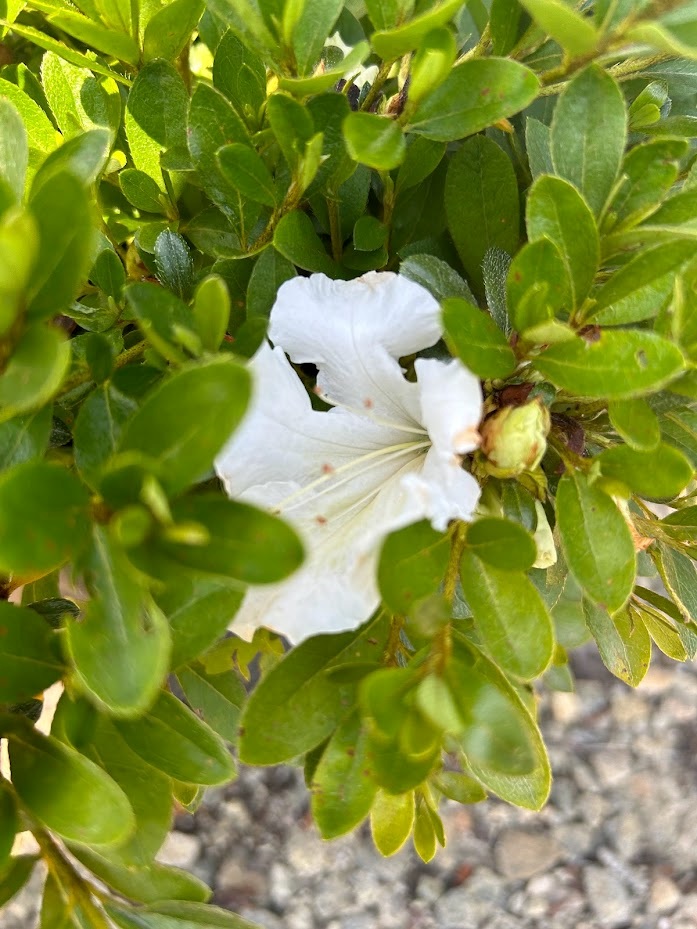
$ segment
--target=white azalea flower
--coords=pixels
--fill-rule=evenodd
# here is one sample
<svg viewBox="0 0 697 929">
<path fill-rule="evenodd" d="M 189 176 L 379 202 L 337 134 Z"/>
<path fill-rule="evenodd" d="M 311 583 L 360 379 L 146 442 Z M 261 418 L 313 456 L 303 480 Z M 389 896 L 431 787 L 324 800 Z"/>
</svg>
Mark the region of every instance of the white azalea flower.
<svg viewBox="0 0 697 929">
<path fill-rule="evenodd" d="M 280 514 L 295 527 L 306 545 L 306 560 L 299 570 L 282 583 L 250 588 L 231 628 L 246 638 L 261 626 L 277 631 L 295 643 L 315 634 L 354 629 L 368 618 L 380 602 L 375 572 L 381 543 L 389 532 L 427 517 L 437 530 L 444 530 L 452 519 L 471 520 L 480 493 L 478 483 L 462 466 L 462 456 L 478 447 L 482 400 L 480 381 L 457 360 L 418 359 L 415 364 L 417 383 L 407 382 L 397 359 L 436 344 L 442 333 L 439 305 L 421 285 L 395 274 L 372 272 L 350 282 L 331 280 L 321 274 L 295 278 L 282 285 L 271 313 L 269 333 L 274 349 L 264 343 L 251 362 L 256 387 L 247 416 L 215 463 L 229 495 Z M 295 363 L 313 363 L 318 367 L 317 392 L 332 408 L 329 412 L 316 411 L 286 355 Z"/>
</svg>

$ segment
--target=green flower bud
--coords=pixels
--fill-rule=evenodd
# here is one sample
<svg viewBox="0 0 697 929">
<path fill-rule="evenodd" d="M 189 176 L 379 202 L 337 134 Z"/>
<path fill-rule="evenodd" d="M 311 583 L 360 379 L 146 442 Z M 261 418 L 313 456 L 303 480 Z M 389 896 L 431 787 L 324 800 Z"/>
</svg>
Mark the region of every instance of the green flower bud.
<svg viewBox="0 0 697 929">
<path fill-rule="evenodd" d="M 538 466 L 546 450 L 546 440 L 550 427 L 550 415 L 546 406 L 538 399 L 520 406 L 510 406 L 502 408 L 485 420 L 481 428 L 482 441 L 481 449 L 488 460 L 487 470 L 499 477 L 513 477 L 525 471 L 532 471 Z"/>
</svg>

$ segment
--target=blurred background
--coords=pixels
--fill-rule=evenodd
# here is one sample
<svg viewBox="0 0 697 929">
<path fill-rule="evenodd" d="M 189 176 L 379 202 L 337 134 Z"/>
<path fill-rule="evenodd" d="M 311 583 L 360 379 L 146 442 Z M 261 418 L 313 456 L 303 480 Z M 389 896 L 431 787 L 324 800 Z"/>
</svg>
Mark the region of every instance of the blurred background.
<svg viewBox="0 0 697 929">
<path fill-rule="evenodd" d="M 650 929 L 697 929 L 697 666 L 672 664 L 658 656 L 636 692 L 610 676 L 592 646 L 575 652 L 576 693 L 545 694 L 541 707 L 541 725 L 549 747 L 555 779 L 550 801 L 541 813 L 522 812 L 492 799 L 471 808 L 449 803 L 443 810 L 448 844 L 426 865 L 407 847 L 391 859 L 382 859 L 373 847 L 367 825 L 355 835 L 324 844 L 319 838 L 308 815 L 308 796 L 299 771 L 291 768 L 243 769 L 237 782 L 223 789 L 210 791 L 196 815 L 180 815 L 160 857 L 168 863 L 189 869 L 214 887 L 214 900 L 268 929 Z M 40 895 L 40 874 L 0 912 L 1 929 L 35 929 Z"/>
</svg>

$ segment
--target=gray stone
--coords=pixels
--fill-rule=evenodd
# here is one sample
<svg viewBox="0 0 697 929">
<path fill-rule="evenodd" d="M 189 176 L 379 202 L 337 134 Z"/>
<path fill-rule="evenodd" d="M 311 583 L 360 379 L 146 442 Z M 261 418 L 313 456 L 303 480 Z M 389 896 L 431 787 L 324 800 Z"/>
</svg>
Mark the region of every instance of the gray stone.
<svg viewBox="0 0 697 929">
<path fill-rule="evenodd" d="M 590 865 L 584 868 L 583 877 L 584 887 L 589 904 L 596 916 L 600 929 L 618 929 L 631 922 L 634 911 L 634 904 L 624 885 L 609 869 L 595 865 Z"/>
<path fill-rule="evenodd" d="M 495 860 L 498 873 L 509 879 L 527 879 L 534 875 L 548 870 L 564 855 L 559 844 L 552 835 L 544 833 L 534 833 L 513 829 L 502 833 L 495 847 Z"/>
<path fill-rule="evenodd" d="M 436 902 L 435 913 L 439 929 L 477 929 L 486 920 L 492 917 L 498 910 L 502 909 L 505 898 L 505 889 L 500 879 L 490 869 L 482 868 L 476 871 L 466 882 L 458 887 L 448 891 Z"/>
<path fill-rule="evenodd" d="M 157 860 L 163 864 L 174 866 L 190 871 L 201 854 L 201 842 L 198 836 L 177 831 L 173 831 L 167 837 L 157 856 Z"/>
</svg>

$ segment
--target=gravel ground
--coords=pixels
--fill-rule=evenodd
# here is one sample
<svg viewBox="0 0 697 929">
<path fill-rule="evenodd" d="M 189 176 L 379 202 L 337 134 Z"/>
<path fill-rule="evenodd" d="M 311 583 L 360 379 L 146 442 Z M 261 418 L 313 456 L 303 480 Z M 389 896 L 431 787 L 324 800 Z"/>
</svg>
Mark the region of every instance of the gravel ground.
<svg viewBox="0 0 697 929">
<path fill-rule="evenodd" d="M 550 802 L 540 814 L 517 810 L 493 800 L 466 809 L 450 803 L 443 812 L 449 844 L 426 866 L 408 848 L 387 861 L 374 851 L 367 829 L 328 844 L 319 839 L 309 817 L 307 795 L 297 771 L 286 769 L 244 770 L 236 783 L 208 794 L 196 816 L 179 816 L 161 855 L 162 860 L 191 869 L 214 887 L 216 903 L 237 911 L 268 929 L 573 929 L 697 929 L 697 667 L 655 664 L 637 692 L 610 678 L 593 652 L 581 652 L 577 662 L 578 684 L 575 694 L 555 694 L 544 700 L 542 722 L 556 776 Z M 1 929 L 33 929 L 39 888 L 35 883 L 0 913 Z"/>
</svg>

